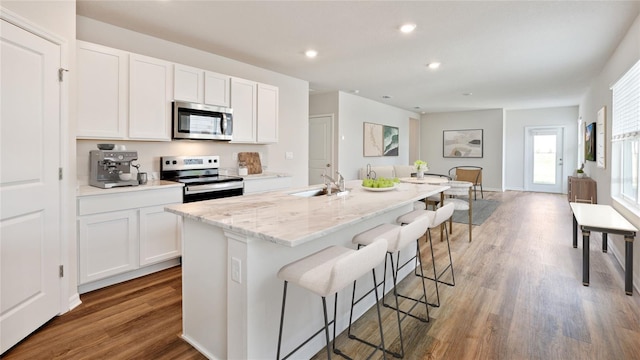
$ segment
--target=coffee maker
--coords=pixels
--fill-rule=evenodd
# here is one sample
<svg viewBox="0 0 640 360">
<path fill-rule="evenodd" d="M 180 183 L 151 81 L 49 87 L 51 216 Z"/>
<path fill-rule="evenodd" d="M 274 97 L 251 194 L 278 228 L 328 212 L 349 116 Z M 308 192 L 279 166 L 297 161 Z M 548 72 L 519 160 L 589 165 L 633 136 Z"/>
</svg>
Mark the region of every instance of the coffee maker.
<svg viewBox="0 0 640 360">
<path fill-rule="evenodd" d="M 101 188 L 109 188 L 127 186 L 136 186 L 139 184 L 137 179 L 131 172 L 131 162 L 137 159 L 137 151 L 98 150 L 90 150 L 90 172 L 89 185 Z"/>
</svg>

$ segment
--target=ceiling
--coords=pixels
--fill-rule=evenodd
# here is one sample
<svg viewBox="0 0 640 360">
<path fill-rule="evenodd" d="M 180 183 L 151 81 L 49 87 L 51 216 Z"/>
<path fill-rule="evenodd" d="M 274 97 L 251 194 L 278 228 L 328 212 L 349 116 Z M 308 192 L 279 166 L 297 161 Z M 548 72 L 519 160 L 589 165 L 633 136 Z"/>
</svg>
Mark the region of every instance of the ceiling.
<svg viewBox="0 0 640 360">
<path fill-rule="evenodd" d="M 640 1 L 304 1 L 120 1 L 78 0 L 77 14 L 138 32 L 186 45 L 308 81 L 312 93 L 340 90 L 416 112 L 435 112 L 501 108 L 512 109 L 577 105 L 593 77 L 597 75 L 640 12 Z M 400 33 L 399 26 L 408 22 L 418 25 L 412 34 Z M 312 47 L 320 54 L 314 59 L 307 59 L 303 53 Z M 425 66 L 432 62 L 440 62 L 442 67 L 433 71 Z"/>
</svg>

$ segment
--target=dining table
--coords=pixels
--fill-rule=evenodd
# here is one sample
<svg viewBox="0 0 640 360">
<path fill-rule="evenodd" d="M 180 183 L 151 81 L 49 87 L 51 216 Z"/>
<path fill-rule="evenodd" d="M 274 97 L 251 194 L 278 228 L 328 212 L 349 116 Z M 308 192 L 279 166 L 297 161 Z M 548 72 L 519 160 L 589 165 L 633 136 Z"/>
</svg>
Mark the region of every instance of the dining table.
<svg viewBox="0 0 640 360">
<path fill-rule="evenodd" d="M 446 204 L 448 201 L 454 203 L 455 210 L 467 210 L 469 218 L 468 222 L 469 230 L 469 242 L 472 242 L 472 209 L 473 207 L 471 197 L 473 183 L 465 181 L 457 181 L 441 176 L 433 176 L 425 175 L 421 178 L 415 177 L 404 177 L 399 179 L 401 182 L 419 184 L 444 185 L 448 185 L 450 188 L 440 193 L 440 204 Z M 449 233 L 452 234 L 452 217 L 449 221 Z M 458 198 L 458 196 L 464 196 L 468 196 L 468 201 Z M 441 242 L 443 238 L 442 229 L 441 229 Z M 424 199 L 426 205 L 428 199 Z"/>
</svg>

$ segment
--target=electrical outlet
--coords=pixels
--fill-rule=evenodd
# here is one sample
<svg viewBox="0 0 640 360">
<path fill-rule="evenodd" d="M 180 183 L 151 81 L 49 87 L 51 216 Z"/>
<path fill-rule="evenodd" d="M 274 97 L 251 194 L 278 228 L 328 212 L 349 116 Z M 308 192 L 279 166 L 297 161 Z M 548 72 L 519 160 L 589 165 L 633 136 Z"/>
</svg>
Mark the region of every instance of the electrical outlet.
<svg viewBox="0 0 640 360">
<path fill-rule="evenodd" d="M 237 258 L 233 257 L 232 256 L 231 273 L 231 277 L 232 281 L 234 281 L 238 283 L 241 283 L 241 260 Z"/>
<path fill-rule="evenodd" d="M 233 152 L 232 155 L 232 159 L 233 161 L 237 161 L 238 157 L 238 153 L 237 152 Z"/>
<path fill-rule="evenodd" d="M 285 155 L 285 159 L 288 160 L 292 160 L 293 158 L 293 152 L 286 152 Z"/>
</svg>

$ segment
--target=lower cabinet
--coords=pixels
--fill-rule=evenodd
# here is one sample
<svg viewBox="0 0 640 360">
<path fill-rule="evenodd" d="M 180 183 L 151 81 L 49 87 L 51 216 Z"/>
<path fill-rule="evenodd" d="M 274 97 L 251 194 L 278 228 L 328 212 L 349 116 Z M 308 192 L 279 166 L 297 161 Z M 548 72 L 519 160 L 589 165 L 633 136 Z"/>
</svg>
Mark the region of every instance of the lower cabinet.
<svg viewBox="0 0 640 360">
<path fill-rule="evenodd" d="M 259 193 L 271 191 L 287 189 L 291 186 L 291 177 L 287 176 L 281 176 L 277 177 L 270 177 L 262 178 L 258 177 L 254 178 L 244 178 L 244 194 L 246 195 L 255 193 Z"/>
<path fill-rule="evenodd" d="M 81 293 L 127 280 L 169 267 L 163 263 L 173 259 L 178 263 L 181 255 L 181 217 L 163 210 L 166 205 L 180 203 L 182 199 L 182 189 L 178 187 L 168 189 L 135 191 L 94 196 L 78 197 L 78 216 L 77 220 L 79 248 L 79 281 Z"/>
<path fill-rule="evenodd" d="M 140 266 L 144 266 L 177 257 L 181 255 L 180 233 L 179 232 L 181 217 L 164 211 L 164 206 L 157 206 L 155 207 L 142 208 L 139 210 L 140 240 L 140 257 L 139 255 Z"/>
</svg>

